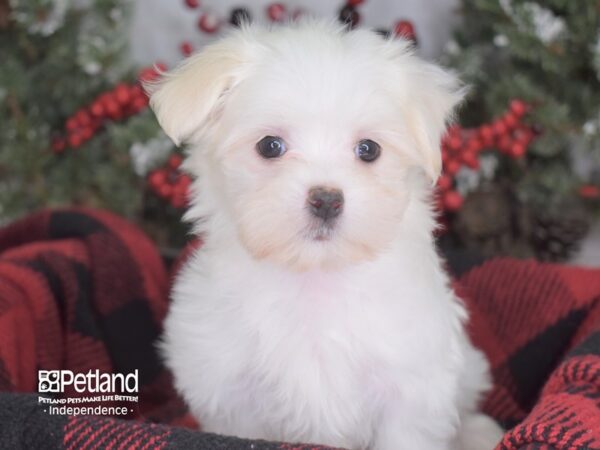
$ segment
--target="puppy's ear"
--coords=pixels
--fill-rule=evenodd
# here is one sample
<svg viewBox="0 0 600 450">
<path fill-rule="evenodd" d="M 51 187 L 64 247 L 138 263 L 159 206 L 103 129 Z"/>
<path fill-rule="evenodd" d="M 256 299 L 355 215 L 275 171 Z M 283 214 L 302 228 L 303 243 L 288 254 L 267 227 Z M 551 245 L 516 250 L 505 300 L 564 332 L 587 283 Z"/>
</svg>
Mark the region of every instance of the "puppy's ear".
<svg viewBox="0 0 600 450">
<path fill-rule="evenodd" d="M 442 162 L 440 142 L 449 122 L 453 120 L 455 107 L 463 100 L 467 90 L 454 74 L 435 65 L 421 61 L 418 61 L 413 73 L 412 92 L 408 94 L 414 99 L 410 104 L 414 107 L 413 111 L 407 111 L 407 121 L 415 140 L 420 159 L 424 170 L 434 184 L 442 172 Z"/>
<path fill-rule="evenodd" d="M 148 83 L 144 86 L 150 97 L 150 105 L 154 111 L 162 128 L 177 146 L 187 140 L 215 114 L 223 104 L 227 93 L 242 79 L 245 66 L 250 58 L 251 44 L 246 35 L 249 33 L 245 30 L 206 47 L 199 53 L 187 59 L 171 72 L 163 74 L 157 82 Z"/>
</svg>

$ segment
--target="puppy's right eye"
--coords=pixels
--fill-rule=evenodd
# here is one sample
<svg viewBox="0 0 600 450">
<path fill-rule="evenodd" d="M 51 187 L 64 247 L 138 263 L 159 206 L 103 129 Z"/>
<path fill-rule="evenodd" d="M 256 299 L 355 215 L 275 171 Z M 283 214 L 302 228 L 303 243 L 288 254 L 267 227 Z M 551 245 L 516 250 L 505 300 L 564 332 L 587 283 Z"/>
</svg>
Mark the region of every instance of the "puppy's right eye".
<svg viewBox="0 0 600 450">
<path fill-rule="evenodd" d="M 356 145 L 355 149 L 355 153 L 362 161 L 370 163 L 376 160 L 380 156 L 381 152 L 381 148 L 379 144 L 369 139 L 363 139 Z"/>
<path fill-rule="evenodd" d="M 258 152 L 262 157 L 267 159 L 276 158 L 282 156 L 287 150 L 285 142 L 282 138 L 274 136 L 266 136 L 259 141 L 256 145 L 256 148 Z"/>
</svg>

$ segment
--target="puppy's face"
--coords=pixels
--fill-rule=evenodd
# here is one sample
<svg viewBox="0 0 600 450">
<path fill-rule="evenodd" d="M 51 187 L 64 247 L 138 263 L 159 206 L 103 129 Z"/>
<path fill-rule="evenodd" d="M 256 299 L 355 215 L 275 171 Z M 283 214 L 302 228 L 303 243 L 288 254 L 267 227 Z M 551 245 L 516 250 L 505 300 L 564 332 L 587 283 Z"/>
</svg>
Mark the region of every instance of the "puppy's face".
<svg viewBox="0 0 600 450">
<path fill-rule="evenodd" d="M 152 88 L 152 104 L 165 130 L 175 141 L 188 140 L 193 144 L 188 169 L 210 180 L 211 196 L 233 222 L 241 242 L 254 258 L 270 260 L 296 270 L 319 268 L 331 269 L 374 258 L 387 247 L 397 234 L 408 203 L 419 187 L 408 174 L 418 167 L 433 180 L 440 170 L 439 140 L 447 114 L 460 97 L 455 80 L 446 73 L 415 58 L 402 42 L 388 42 L 366 31 L 344 32 L 322 24 L 309 24 L 271 32 L 249 28 L 204 51 Z"/>
</svg>

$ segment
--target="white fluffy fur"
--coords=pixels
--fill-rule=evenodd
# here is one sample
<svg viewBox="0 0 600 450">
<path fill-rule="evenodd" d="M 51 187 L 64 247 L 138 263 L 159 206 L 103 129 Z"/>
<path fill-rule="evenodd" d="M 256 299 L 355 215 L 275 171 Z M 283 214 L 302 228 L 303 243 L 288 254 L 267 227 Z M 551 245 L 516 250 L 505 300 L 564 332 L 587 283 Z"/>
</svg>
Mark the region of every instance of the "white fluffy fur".
<svg viewBox="0 0 600 450">
<path fill-rule="evenodd" d="M 310 442 L 356 449 L 393 450 L 493 449 L 501 430 L 475 409 L 480 395 L 488 386 L 488 367 L 483 355 L 472 347 L 463 328 L 468 313 L 451 290 L 433 243 L 434 218 L 430 207 L 431 185 L 441 170 L 439 141 L 449 115 L 463 94 L 454 76 L 413 56 L 405 41 L 387 41 L 368 31 L 347 32 L 331 24 L 312 22 L 270 30 L 248 26 L 202 51 L 150 88 L 152 105 L 165 131 L 175 142 L 191 144 L 185 167 L 195 178 L 191 209 L 186 213 L 206 242 L 178 276 L 161 346 L 178 388 L 206 431 L 263 439 Z M 306 208 L 307 191 L 317 185 L 339 188 L 345 194 L 344 210 L 328 240 L 314 239 L 316 224 Z M 255 151 L 255 143 L 266 135 L 283 136 L 290 150 L 278 160 L 265 160 Z M 372 164 L 360 161 L 352 151 L 357 141 L 368 138 L 381 143 L 382 156 Z"/>
</svg>

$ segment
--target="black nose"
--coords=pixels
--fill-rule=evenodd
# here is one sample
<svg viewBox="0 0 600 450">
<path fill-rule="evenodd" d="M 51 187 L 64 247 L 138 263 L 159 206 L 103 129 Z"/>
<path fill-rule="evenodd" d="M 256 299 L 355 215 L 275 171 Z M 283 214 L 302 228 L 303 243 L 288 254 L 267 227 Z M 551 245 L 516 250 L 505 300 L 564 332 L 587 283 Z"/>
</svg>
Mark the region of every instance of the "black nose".
<svg viewBox="0 0 600 450">
<path fill-rule="evenodd" d="M 314 187 L 309 190 L 307 201 L 312 214 L 324 220 L 329 220 L 335 218 L 342 212 L 343 208 L 344 199 L 342 191 L 337 189 L 321 187 Z"/>
</svg>

